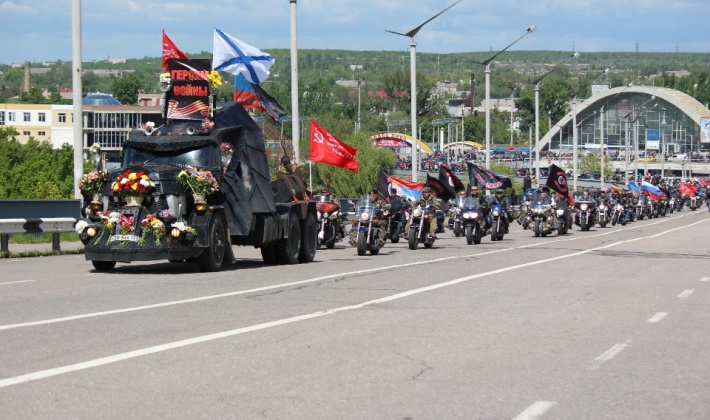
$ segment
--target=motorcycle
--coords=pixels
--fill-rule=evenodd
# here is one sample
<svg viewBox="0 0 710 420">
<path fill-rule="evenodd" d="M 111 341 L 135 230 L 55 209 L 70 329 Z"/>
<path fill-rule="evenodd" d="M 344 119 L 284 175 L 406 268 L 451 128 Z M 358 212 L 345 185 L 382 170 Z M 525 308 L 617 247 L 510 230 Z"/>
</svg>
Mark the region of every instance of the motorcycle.
<svg viewBox="0 0 710 420">
<path fill-rule="evenodd" d="M 462 211 L 463 207 L 464 197 L 457 197 L 449 207 L 449 213 L 448 228 L 453 231 L 453 232 L 456 237 L 460 237 L 463 233 L 463 226 Z"/>
<path fill-rule="evenodd" d="M 700 207 L 700 203 L 697 195 L 695 195 L 688 198 L 687 203 L 688 207 L 693 211 L 698 209 Z"/>
<path fill-rule="evenodd" d="M 669 203 L 668 199 L 664 194 L 658 201 L 658 213 L 661 217 L 665 217 L 667 214 L 669 210 Z"/>
<path fill-rule="evenodd" d="M 609 222 L 610 218 L 610 207 L 607 199 L 600 198 L 598 204 L 597 218 L 599 225 L 604 229 Z"/>
<path fill-rule="evenodd" d="M 393 243 L 398 243 L 402 232 L 404 228 L 402 209 L 403 206 L 401 202 L 391 203 L 385 205 L 383 214 L 385 223 L 385 238 L 390 240 Z"/>
<path fill-rule="evenodd" d="M 554 232 L 557 227 L 556 213 L 553 210 L 552 204 L 541 202 L 536 196 L 528 205 L 527 209 L 528 221 L 536 237 L 542 236 L 545 237 L 550 233 Z"/>
<path fill-rule="evenodd" d="M 492 205 L 490 215 L 489 217 L 491 220 L 490 224 L 491 228 L 491 241 L 496 241 L 503 240 L 504 236 L 506 232 L 505 222 L 502 218 L 508 217 L 500 204 L 497 203 Z"/>
<path fill-rule="evenodd" d="M 646 205 L 645 200 L 641 197 L 637 198 L 639 199 L 634 200 L 634 204 L 633 213 L 638 220 L 643 220 L 646 216 Z"/>
<path fill-rule="evenodd" d="M 591 227 L 596 224 L 596 202 L 591 200 L 587 201 L 576 201 L 574 206 L 577 211 L 575 214 L 575 224 L 581 227 L 581 231 L 589 231 Z"/>
<path fill-rule="evenodd" d="M 363 256 L 369 251 L 371 255 L 377 255 L 384 244 L 384 240 L 380 240 L 384 234 L 381 229 L 381 221 L 382 211 L 376 207 L 370 204 L 369 197 L 365 196 L 358 201 L 355 212 L 356 216 L 353 220 L 353 228 L 351 229 L 350 244 L 356 246 L 358 256 Z"/>
<path fill-rule="evenodd" d="M 557 229 L 558 235 L 565 235 L 570 228 L 570 220 L 572 219 L 569 213 L 569 209 L 568 205 L 566 201 L 557 201 L 554 206 L 556 212 L 557 218 Z"/>
<path fill-rule="evenodd" d="M 342 241 L 345 235 L 343 226 L 340 219 L 340 206 L 336 203 L 332 202 L 329 196 L 316 195 L 310 199 L 316 203 L 318 226 L 319 228 L 317 244 L 317 249 L 324 245 L 327 249 L 332 249 L 336 243 Z"/>
<path fill-rule="evenodd" d="M 432 216 L 433 212 L 435 215 L 435 208 L 433 204 L 420 203 L 411 210 L 409 222 L 408 241 L 408 245 L 411 250 L 416 250 L 419 243 L 423 244 L 425 248 L 430 248 L 433 246 L 435 239 L 431 237 L 429 233 L 430 223 L 437 223 L 436 216 Z"/>
<path fill-rule="evenodd" d="M 467 242 L 468 245 L 475 244 L 480 244 L 482 237 L 486 231 L 483 211 L 477 198 L 471 197 L 465 197 L 462 204 L 462 211 L 463 227 Z"/>
<path fill-rule="evenodd" d="M 618 202 L 614 204 L 613 210 L 611 214 L 611 221 L 612 227 L 618 223 L 619 223 L 623 226 L 627 224 L 626 212 L 622 203 Z"/>
</svg>

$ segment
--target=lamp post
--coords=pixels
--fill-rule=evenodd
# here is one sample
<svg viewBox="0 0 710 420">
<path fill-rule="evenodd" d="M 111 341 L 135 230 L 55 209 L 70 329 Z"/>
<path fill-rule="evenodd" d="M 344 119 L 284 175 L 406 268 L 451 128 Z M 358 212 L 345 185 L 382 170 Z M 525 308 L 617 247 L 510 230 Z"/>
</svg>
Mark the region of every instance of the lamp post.
<svg viewBox="0 0 710 420">
<path fill-rule="evenodd" d="M 578 158 L 578 147 L 577 124 L 576 119 L 577 115 L 576 108 L 576 98 L 579 92 L 578 90 L 572 97 L 572 109 L 573 139 L 573 188 L 576 192 L 577 188 L 577 182 L 579 165 Z M 598 76 L 592 81 L 592 85 L 603 76 L 610 72 L 610 68 L 606 68 L 603 73 Z M 581 124 L 586 118 L 579 123 Z M 593 115 L 597 112 L 595 111 L 592 115 Z"/>
<path fill-rule="evenodd" d="M 359 76 L 357 80 L 358 92 L 358 109 L 357 120 L 356 124 L 355 129 L 356 132 L 360 130 L 361 120 L 361 85 L 364 80 L 364 79 L 360 77 Z"/>
<path fill-rule="evenodd" d="M 384 31 L 398 35 L 405 36 L 410 38 L 410 63 L 411 91 L 410 95 L 411 101 L 411 116 L 412 158 L 412 181 L 418 182 L 418 162 L 417 149 L 418 145 L 417 138 L 417 123 L 416 118 L 417 114 L 416 105 L 416 35 L 422 27 L 463 0 L 456 0 L 456 1 L 418 26 L 406 33 L 402 33 L 388 30 Z"/>
<path fill-rule="evenodd" d="M 511 47 L 516 43 L 526 36 L 536 31 L 537 27 L 533 25 L 527 28 L 526 32 L 510 44 L 488 59 L 481 62 L 478 62 L 470 60 L 465 60 L 476 64 L 485 65 L 485 112 L 486 116 L 485 118 L 486 164 L 486 168 L 490 170 L 490 92 L 490 65 L 496 57 Z"/>
<path fill-rule="evenodd" d="M 634 175 L 633 179 L 635 180 L 637 175 L 638 167 L 638 120 L 646 113 L 642 113 L 644 106 L 657 98 L 653 94 L 650 99 L 641 104 L 638 110 L 638 115 L 632 119 L 633 115 L 637 110 L 632 110 L 622 117 L 626 120 L 626 141 L 625 148 L 627 155 L 625 159 L 625 169 L 626 173 L 625 178 L 627 185 L 629 180 L 628 173 L 628 153 L 629 147 L 630 127 L 636 124 L 636 128 L 634 132 L 635 140 L 634 139 L 635 146 L 634 171 Z M 647 112 L 654 109 L 659 105 L 656 102 Z"/>
<path fill-rule="evenodd" d="M 576 52 L 569 57 L 556 65 L 547 73 L 536 79 L 532 82 L 535 86 L 534 90 L 535 98 L 535 134 L 536 156 L 536 174 L 538 178 L 538 184 L 540 180 L 540 153 L 539 138 L 540 134 L 539 121 L 539 86 L 542 80 L 553 72 L 558 68 L 567 63 L 567 62 L 580 56 L 580 53 Z"/>
<path fill-rule="evenodd" d="M 661 178 L 664 178 L 665 155 L 664 128 L 666 123 L 665 118 L 665 108 L 662 108 L 662 117 L 660 123 L 660 127 L 659 127 L 661 132 L 660 137 L 661 160 Z"/>
</svg>

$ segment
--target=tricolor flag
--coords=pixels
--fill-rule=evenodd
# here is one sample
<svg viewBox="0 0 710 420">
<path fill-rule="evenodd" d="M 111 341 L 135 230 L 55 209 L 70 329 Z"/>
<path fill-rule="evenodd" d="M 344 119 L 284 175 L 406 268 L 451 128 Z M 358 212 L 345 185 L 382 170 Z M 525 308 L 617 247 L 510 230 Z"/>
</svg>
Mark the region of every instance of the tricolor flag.
<svg viewBox="0 0 710 420">
<path fill-rule="evenodd" d="M 657 187 L 650 183 L 646 181 L 642 181 L 642 187 L 644 194 L 655 200 L 659 200 L 661 198 L 662 194 L 661 190 Z"/>
<path fill-rule="evenodd" d="M 321 162 L 351 170 L 356 173 L 359 173 L 358 168 L 358 163 L 354 155 L 359 150 L 344 143 L 313 121 L 311 121 L 310 152 L 310 160 L 314 162 Z"/>
<path fill-rule="evenodd" d="M 424 185 L 423 183 L 410 181 L 393 176 L 389 176 L 389 182 L 392 187 L 397 189 L 398 194 L 411 200 L 415 200 L 421 196 Z"/>
<path fill-rule="evenodd" d="M 234 102 L 239 103 L 245 108 L 250 108 L 260 110 L 265 112 L 275 121 L 281 123 L 287 114 L 283 107 L 261 87 L 248 81 L 242 73 L 235 76 L 234 91 Z"/>
<path fill-rule="evenodd" d="M 224 71 L 234 75 L 243 74 L 250 83 L 258 84 L 267 79 L 269 75 L 269 70 L 275 61 L 270 55 L 261 51 L 258 48 L 248 45 L 216 28 L 214 32 L 213 51 L 212 68 L 217 71 Z"/>
<path fill-rule="evenodd" d="M 163 46 L 162 53 L 162 66 L 163 72 L 168 72 L 168 61 L 171 59 L 189 59 L 184 52 L 178 48 L 166 34 L 164 30 L 162 32 L 162 42 Z"/>
<path fill-rule="evenodd" d="M 641 192 L 640 188 L 632 181 L 629 181 L 628 186 L 629 191 L 633 192 L 634 193 L 640 194 Z"/>
</svg>

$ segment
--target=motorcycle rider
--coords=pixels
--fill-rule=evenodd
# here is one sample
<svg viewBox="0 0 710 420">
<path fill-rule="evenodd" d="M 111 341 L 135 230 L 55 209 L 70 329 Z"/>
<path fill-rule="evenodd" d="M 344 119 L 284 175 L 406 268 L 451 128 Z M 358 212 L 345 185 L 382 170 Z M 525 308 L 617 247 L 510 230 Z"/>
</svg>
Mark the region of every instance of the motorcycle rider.
<svg viewBox="0 0 710 420">
<path fill-rule="evenodd" d="M 633 214 L 631 210 L 633 206 L 633 196 L 631 192 L 627 194 L 620 194 L 620 202 L 624 208 L 625 220 L 620 224 L 625 225 L 627 221 L 632 221 Z"/>
<path fill-rule="evenodd" d="M 433 204 L 433 209 L 429 211 L 429 234 L 431 239 L 436 239 L 437 221 L 436 211 L 441 209 L 441 205 L 440 201 L 432 192 L 431 187 L 423 187 L 421 196 L 415 200 L 411 202 L 411 206 L 418 206 L 421 202 L 426 206 Z M 408 221 L 403 232 L 408 232 L 410 223 Z"/>
<path fill-rule="evenodd" d="M 402 210 L 405 203 L 402 199 L 402 197 L 398 196 L 396 188 L 390 188 L 387 200 L 389 207 L 389 211 L 390 223 L 402 223 L 403 217 Z"/>
<path fill-rule="evenodd" d="M 369 193 L 368 200 L 368 204 L 375 209 L 373 216 L 374 219 L 373 222 L 377 221 L 382 226 L 384 226 L 383 222 L 384 216 L 382 209 L 384 205 L 384 201 L 379 198 L 378 190 L 372 189 Z M 382 231 L 379 241 L 379 246 L 382 247 L 385 243 L 385 239 L 386 233 Z"/>
<path fill-rule="evenodd" d="M 485 222 L 485 228 L 487 232 L 491 227 L 488 220 L 488 215 L 490 211 L 490 207 L 488 206 L 488 202 L 485 197 L 479 195 L 479 190 L 477 185 L 471 185 L 470 189 L 471 195 L 478 203 L 481 209 L 481 213 Z"/>
<path fill-rule="evenodd" d="M 507 201 L 503 195 L 504 191 L 501 189 L 497 189 L 493 197 L 491 198 L 490 203 L 491 207 L 496 204 L 500 205 L 502 209 L 501 220 L 503 220 L 505 232 L 506 234 L 509 233 L 509 219 L 508 206 Z M 489 224 L 492 224 L 492 216 Z"/>
</svg>

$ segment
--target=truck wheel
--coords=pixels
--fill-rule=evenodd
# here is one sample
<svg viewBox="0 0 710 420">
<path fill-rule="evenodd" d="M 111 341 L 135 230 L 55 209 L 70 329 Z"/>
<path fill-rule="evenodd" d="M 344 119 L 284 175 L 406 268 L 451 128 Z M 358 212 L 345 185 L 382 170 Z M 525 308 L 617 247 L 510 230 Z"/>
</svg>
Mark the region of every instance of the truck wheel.
<svg viewBox="0 0 710 420">
<path fill-rule="evenodd" d="M 101 271 L 109 271 L 116 267 L 116 262 L 114 261 L 104 261 L 92 260 L 92 264 L 96 270 Z"/>
<path fill-rule="evenodd" d="M 299 257 L 298 258 L 299 262 L 304 263 L 313 262 L 318 244 L 318 231 L 315 216 L 311 213 L 306 215 L 306 219 L 302 221 L 301 230 L 301 240 Z"/>
<path fill-rule="evenodd" d="M 197 259 L 198 265 L 201 271 L 206 272 L 215 272 L 220 271 L 224 260 L 226 249 L 226 232 L 224 222 L 220 215 L 215 215 L 212 219 L 209 226 L 209 236 L 208 234 L 209 243 L 208 248 L 204 249 Z"/>
<path fill-rule="evenodd" d="M 298 259 L 300 252 L 301 237 L 300 234 L 300 223 L 297 217 L 293 212 L 289 216 L 289 234 L 288 238 L 284 238 L 279 241 L 277 247 L 277 254 L 279 262 L 283 264 L 294 264 L 298 263 Z"/>
<path fill-rule="evenodd" d="M 262 258 L 265 264 L 272 265 L 277 263 L 278 259 L 277 260 L 276 245 L 273 243 L 268 243 L 260 247 Z"/>
</svg>

